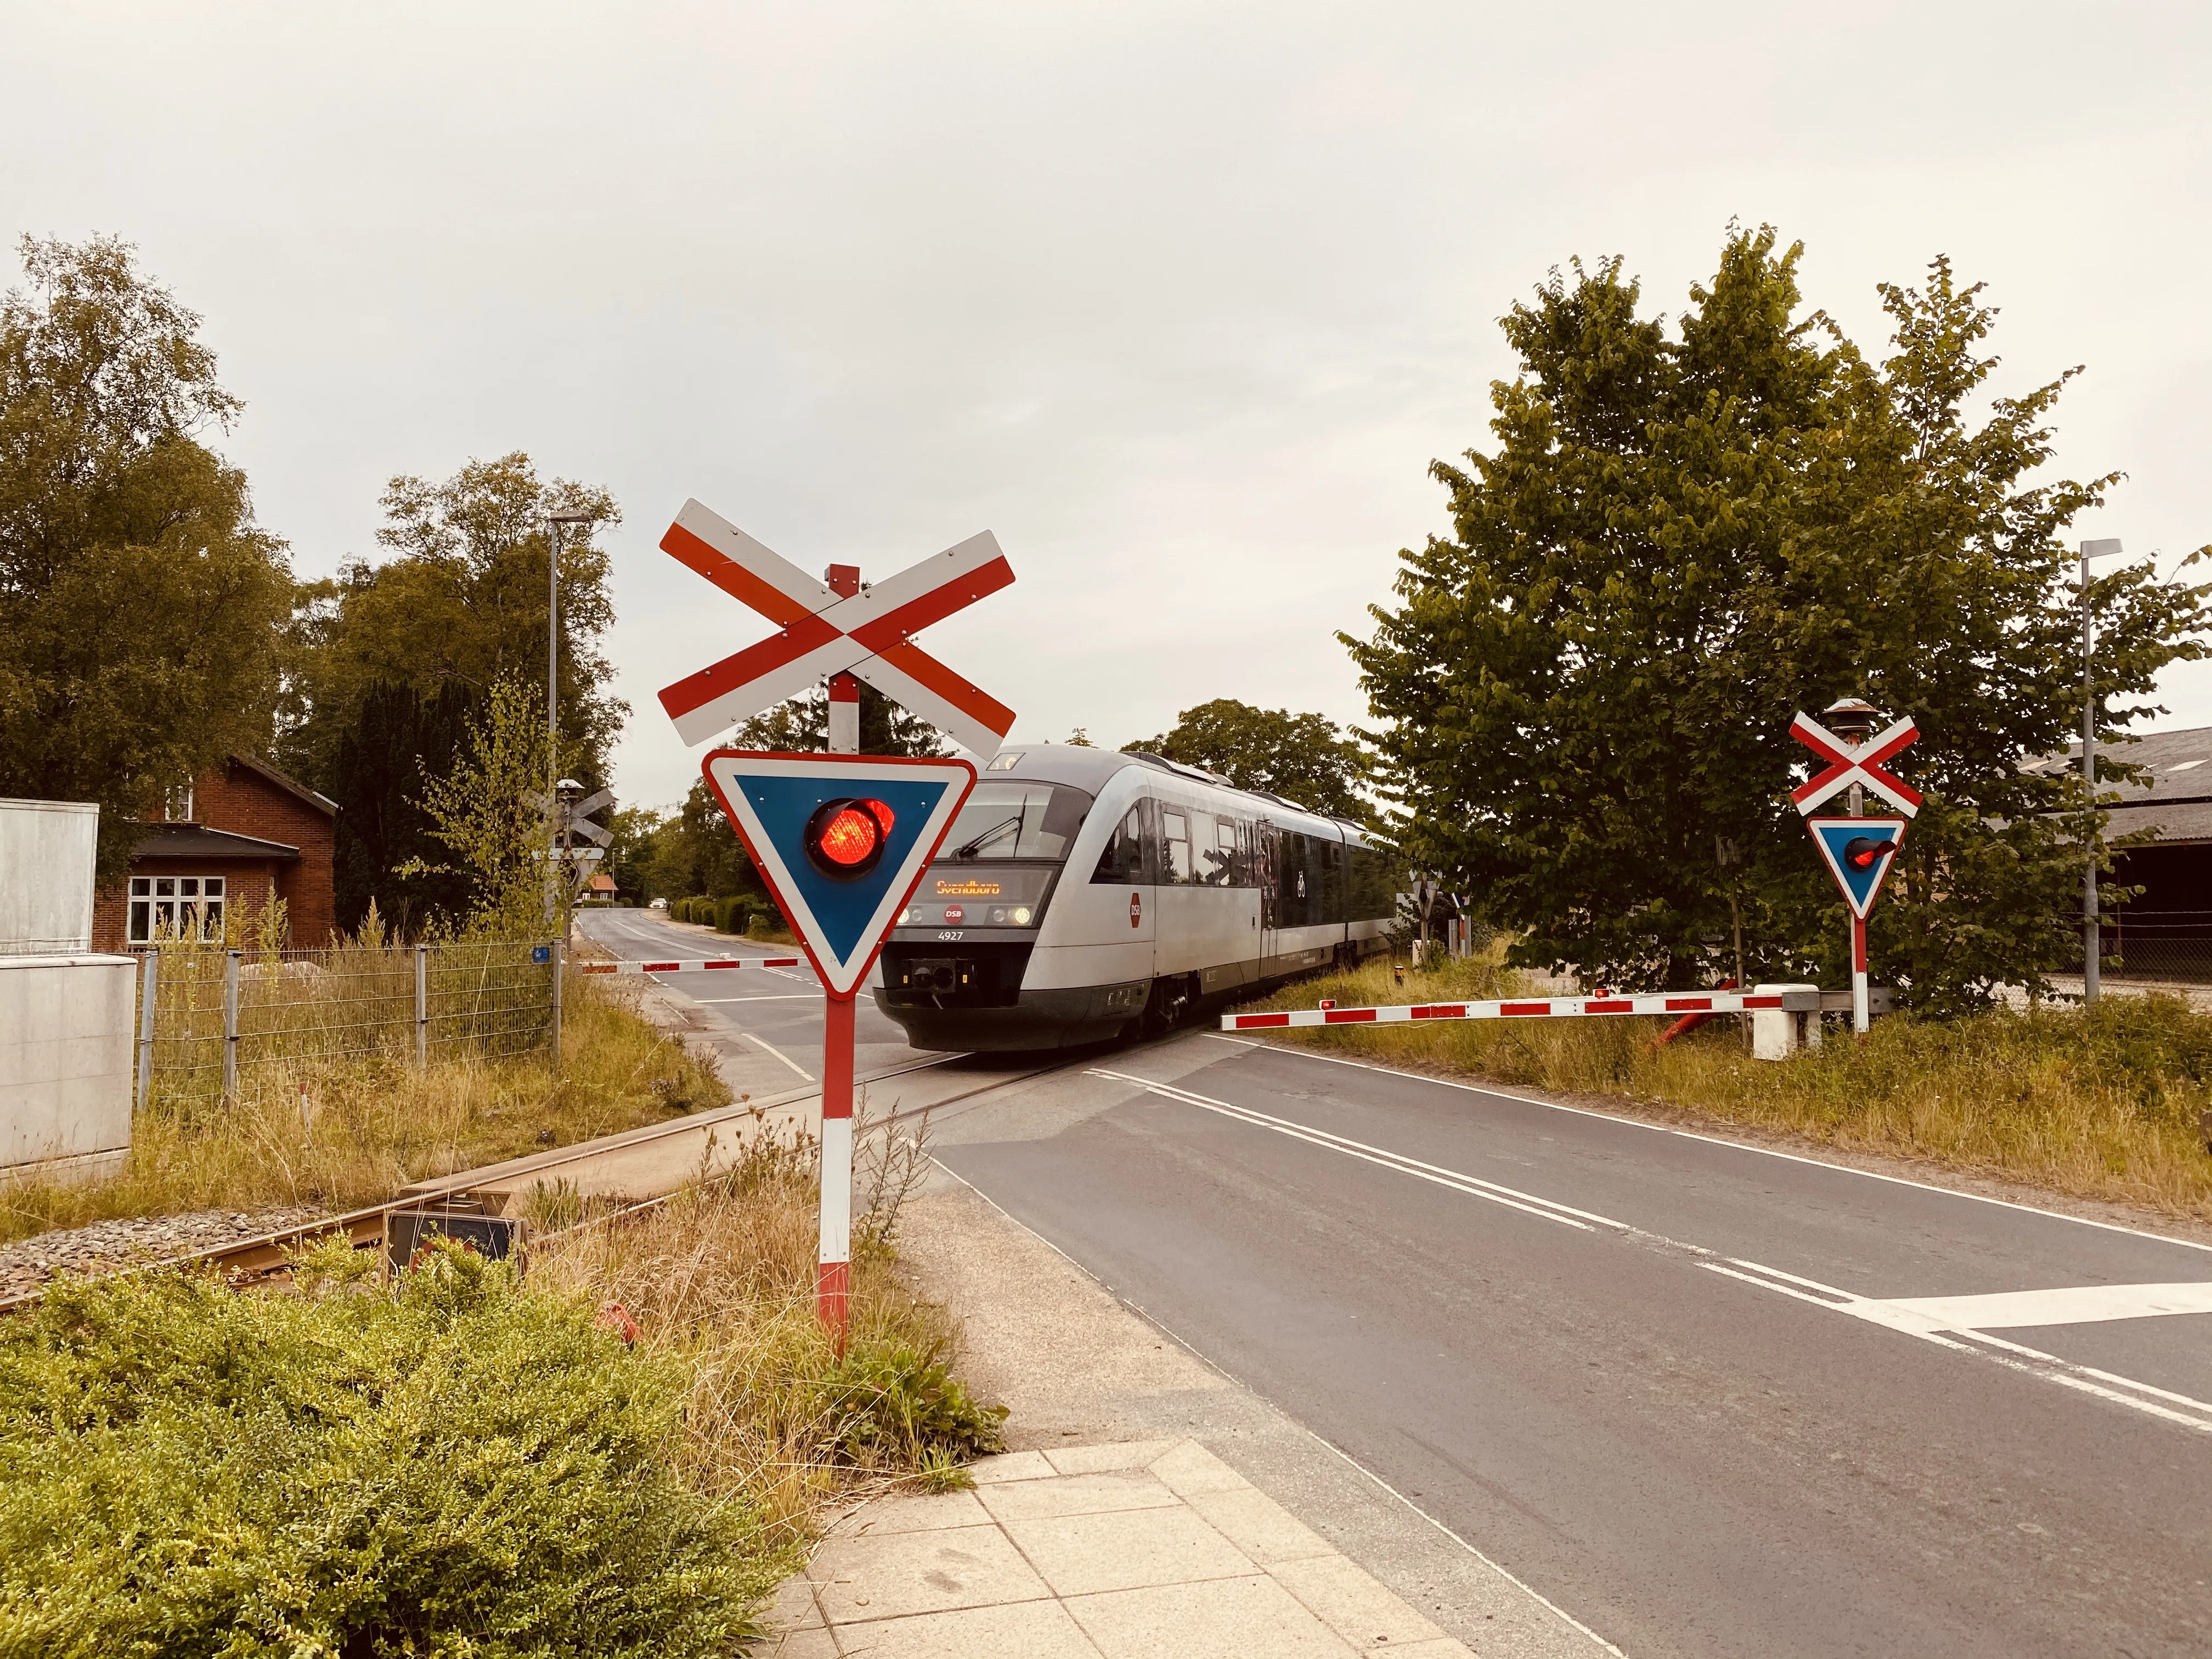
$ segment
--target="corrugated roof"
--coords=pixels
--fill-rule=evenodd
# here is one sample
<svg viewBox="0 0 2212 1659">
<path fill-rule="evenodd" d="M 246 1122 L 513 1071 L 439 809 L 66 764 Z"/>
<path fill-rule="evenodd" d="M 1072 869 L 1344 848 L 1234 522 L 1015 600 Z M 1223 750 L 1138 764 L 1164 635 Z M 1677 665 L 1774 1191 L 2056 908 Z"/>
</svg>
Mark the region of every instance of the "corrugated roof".
<svg viewBox="0 0 2212 1659">
<path fill-rule="evenodd" d="M 2155 826 L 2160 842 L 2212 840 L 2212 726 L 2146 734 L 2126 742 L 2099 738 L 2100 771 L 2108 760 L 2149 769 L 2146 781 L 2123 784 L 2100 781 L 2100 793 L 2117 792 L 2121 800 L 2112 810 L 2108 835 L 2117 836 Z M 2046 773 L 2057 768 L 2079 769 L 2081 750 L 2077 741 L 2064 754 L 2048 756 L 2024 763 L 2022 769 Z"/>
</svg>

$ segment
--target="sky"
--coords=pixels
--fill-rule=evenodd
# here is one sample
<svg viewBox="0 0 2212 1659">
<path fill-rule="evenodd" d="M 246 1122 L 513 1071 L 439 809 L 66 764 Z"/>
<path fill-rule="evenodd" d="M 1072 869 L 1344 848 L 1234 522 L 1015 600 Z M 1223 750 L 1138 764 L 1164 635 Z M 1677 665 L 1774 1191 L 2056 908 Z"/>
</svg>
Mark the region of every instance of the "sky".
<svg viewBox="0 0 2212 1659">
<path fill-rule="evenodd" d="M 927 648 L 1018 711 L 1015 738 L 1131 742 L 1218 696 L 1358 721 L 1365 707 L 1337 634 L 1389 599 L 1397 550 L 1448 527 L 1429 463 L 1486 443 L 1491 383 L 1514 372 L 1496 319 L 1557 265 L 1620 254 L 1653 310 L 1679 311 L 1735 220 L 1803 240 L 1806 295 L 1877 356 L 1887 337 L 1875 284 L 1917 281 L 1939 252 L 2000 307 L 1998 391 L 2019 392 L 2084 364 L 2058 410 L 2058 471 L 2129 477 L 2078 531 L 2170 564 L 2212 538 L 2212 315 L 2197 293 L 2212 257 L 2212 141 L 2202 89 L 2212 15 L 2191 5 L 1352 4 L 804 4 L 140 5 L 0 2 L 0 230 L 72 238 L 117 234 L 196 311 L 246 415 L 224 442 L 303 577 L 374 554 L 384 481 L 523 449 L 544 471 L 610 488 L 627 517 L 611 538 L 618 623 L 606 643 L 633 714 L 615 758 L 625 801 L 675 801 L 697 771 L 653 697 L 658 688 L 763 635 L 766 625 L 658 551 L 660 533 L 694 495 L 801 567 L 887 574 L 988 527 L 1018 580 L 926 635 Z M 2212 724 L 2212 664 L 2170 672 L 2160 727 Z"/>
</svg>

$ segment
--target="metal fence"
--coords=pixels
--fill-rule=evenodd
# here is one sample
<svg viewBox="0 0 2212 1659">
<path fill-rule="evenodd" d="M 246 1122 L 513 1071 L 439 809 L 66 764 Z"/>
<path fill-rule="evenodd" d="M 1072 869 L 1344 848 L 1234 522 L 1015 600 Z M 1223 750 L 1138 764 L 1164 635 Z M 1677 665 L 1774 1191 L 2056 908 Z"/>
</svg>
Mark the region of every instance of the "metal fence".
<svg viewBox="0 0 2212 1659">
<path fill-rule="evenodd" d="M 276 1064 L 314 1065 L 376 1056 L 416 1066 L 464 1052 L 493 1058 L 521 1053 L 557 1039 L 562 950 L 557 944 L 455 944 L 266 952 L 191 943 L 163 943 L 142 956 L 137 1028 L 137 1103 L 229 1098 L 252 1068 Z"/>
</svg>

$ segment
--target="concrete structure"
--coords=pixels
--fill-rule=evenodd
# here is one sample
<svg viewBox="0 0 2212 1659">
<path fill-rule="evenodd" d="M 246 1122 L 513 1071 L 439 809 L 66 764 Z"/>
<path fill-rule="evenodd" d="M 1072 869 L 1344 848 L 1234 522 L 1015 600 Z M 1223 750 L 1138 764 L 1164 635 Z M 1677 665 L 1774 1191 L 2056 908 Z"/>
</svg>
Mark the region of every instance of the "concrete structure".
<svg viewBox="0 0 2212 1659">
<path fill-rule="evenodd" d="M 134 1018 L 138 963 L 130 956 L 72 954 L 0 957 L 0 1181 L 15 1178 L 82 1180 L 108 1174 L 126 1158 L 131 1142 Z"/>
<path fill-rule="evenodd" d="M 167 818 L 142 824 L 126 882 L 98 896 L 91 942 L 103 951 L 148 943 L 163 927 L 216 937 L 249 926 L 273 895 L 287 906 L 289 943 L 307 949 L 328 945 L 334 930 L 335 803 L 253 757 L 234 754 L 173 796 Z"/>
<path fill-rule="evenodd" d="M 0 799 L 0 955 L 84 951 L 91 948 L 94 918 L 94 877 L 99 809 L 96 804 Z"/>
<path fill-rule="evenodd" d="M 1753 1057 L 1759 1060 L 1783 1060 L 1802 1048 L 1818 1046 L 1821 1040 L 1822 1016 L 1818 1004 L 1809 1012 L 1778 1009 L 1756 1011 L 1751 1015 Z M 1792 983 L 1785 984 L 1761 984 L 1754 987 L 1754 994 L 1771 995 L 1793 992 L 1812 992 L 1818 998 L 1820 988 L 1811 984 Z"/>
</svg>

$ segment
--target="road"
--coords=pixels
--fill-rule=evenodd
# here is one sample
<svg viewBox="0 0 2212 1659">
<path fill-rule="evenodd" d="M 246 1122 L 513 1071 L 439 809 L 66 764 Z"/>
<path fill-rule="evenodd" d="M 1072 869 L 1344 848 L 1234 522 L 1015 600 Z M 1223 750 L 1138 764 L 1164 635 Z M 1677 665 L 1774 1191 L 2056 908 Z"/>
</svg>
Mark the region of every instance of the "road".
<svg viewBox="0 0 2212 1659">
<path fill-rule="evenodd" d="M 950 1109 L 936 1126 L 939 1159 L 1232 1376 L 1257 1390 L 1631 1656 L 2163 1656 L 2212 1652 L 2212 1250 L 1633 1121 L 1204 1033 L 1115 1050 Z M 722 1017 L 801 1054 L 819 1014 L 806 1003 L 719 1004 Z M 896 1030 L 864 1005 L 863 1040 L 887 1059 Z"/>
</svg>

